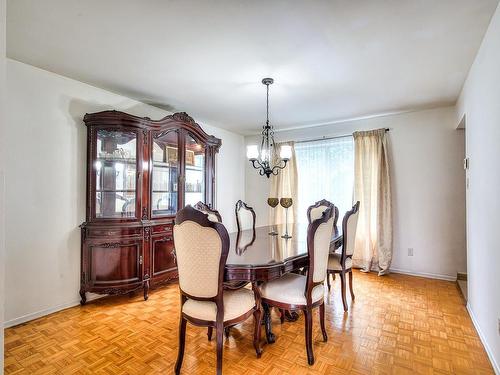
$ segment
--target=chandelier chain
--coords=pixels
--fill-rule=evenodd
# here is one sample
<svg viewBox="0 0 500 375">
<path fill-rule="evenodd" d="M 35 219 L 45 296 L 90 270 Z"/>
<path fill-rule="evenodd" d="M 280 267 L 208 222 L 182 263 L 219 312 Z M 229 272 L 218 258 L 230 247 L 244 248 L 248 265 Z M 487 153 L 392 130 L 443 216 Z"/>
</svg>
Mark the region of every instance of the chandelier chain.
<svg viewBox="0 0 500 375">
<path fill-rule="evenodd" d="M 269 126 L 269 84 L 266 84 L 267 92 L 266 110 L 266 125 Z"/>
</svg>

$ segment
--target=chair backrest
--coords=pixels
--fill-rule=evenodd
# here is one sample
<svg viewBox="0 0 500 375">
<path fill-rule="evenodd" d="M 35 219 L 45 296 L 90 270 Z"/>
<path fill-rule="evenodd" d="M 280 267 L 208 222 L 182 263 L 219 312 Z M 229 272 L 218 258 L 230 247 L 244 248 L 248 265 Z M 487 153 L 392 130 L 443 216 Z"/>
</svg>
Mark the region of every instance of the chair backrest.
<svg viewBox="0 0 500 375">
<path fill-rule="evenodd" d="M 334 208 L 334 204 L 325 199 L 322 199 L 313 205 L 308 208 L 307 213 L 308 222 L 310 223 L 315 220 L 321 218 L 324 211 L 331 207 Z M 338 213 L 338 208 L 337 211 Z"/>
<path fill-rule="evenodd" d="M 342 252 L 342 265 L 344 260 L 348 257 L 352 257 L 354 250 L 355 239 L 358 220 L 359 214 L 359 209 L 360 203 L 358 200 L 351 210 L 346 213 L 343 219 L 342 226 L 343 241 Z"/>
<path fill-rule="evenodd" d="M 339 216 L 339 210 L 337 206 L 334 206 L 334 225 L 336 228 Z"/>
<path fill-rule="evenodd" d="M 194 205 L 194 208 L 208 215 L 208 218 L 210 221 L 222 223 L 222 218 L 219 212 L 216 210 L 211 209 L 209 206 L 204 203 L 200 201 Z"/>
<path fill-rule="evenodd" d="M 251 229 L 255 230 L 255 226 L 256 216 L 255 212 L 252 207 L 248 206 L 247 204 L 240 200 L 238 200 L 235 207 L 235 211 L 238 231 L 241 231 Z"/>
<path fill-rule="evenodd" d="M 327 272 L 328 261 L 330 244 L 332 236 L 334 220 L 334 207 L 330 207 L 324 210 L 321 217 L 308 224 L 307 240 L 309 263 L 309 268 L 307 276 L 306 291 L 306 299 L 310 301 L 312 290 L 315 285 L 323 282 L 326 276 Z"/>
<path fill-rule="evenodd" d="M 182 293 L 193 299 L 213 299 L 218 296 L 222 296 L 224 269 L 229 250 L 229 235 L 223 224 L 208 220 L 207 215 L 189 205 L 177 212 L 173 231 L 175 248 L 179 277 L 179 286 Z"/>
</svg>

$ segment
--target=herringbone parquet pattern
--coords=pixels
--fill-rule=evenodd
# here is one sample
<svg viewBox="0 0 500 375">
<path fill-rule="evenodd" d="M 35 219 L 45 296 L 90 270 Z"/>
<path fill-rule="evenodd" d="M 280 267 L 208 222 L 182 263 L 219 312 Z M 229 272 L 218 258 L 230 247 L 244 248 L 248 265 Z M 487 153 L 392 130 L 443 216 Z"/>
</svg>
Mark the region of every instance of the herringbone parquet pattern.
<svg viewBox="0 0 500 375">
<path fill-rule="evenodd" d="M 322 342 L 317 313 L 314 318 L 314 347 L 316 362 L 313 367 L 307 365 L 304 342 L 304 326 L 302 316 L 297 322 L 280 325 L 278 315 L 273 315 L 274 329 L 278 341 L 272 345 L 264 345 L 264 353 L 260 359 L 256 359 L 251 340 L 252 320 L 232 329 L 230 338 L 226 340 L 224 350 L 224 373 L 241 375 L 270 374 L 494 374 L 491 366 L 454 283 L 400 275 L 379 276 L 354 272 L 356 301 L 350 305 L 350 313 L 344 314 L 339 293 L 340 286 L 338 277 L 327 300 L 326 315 L 329 343 Z M 5 335 L 5 373 L 11 374 L 172 374 L 177 352 L 178 310 L 178 290 L 175 284 L 151 293 L 149 301 L 144 302 L 140 296 L 134 297 L 108 298 L 90 303 L 84 307 L 76 307 L 6 330 Z M 206 330 L 188 324 L 183 374 L 215 374 L 215 341 L 207 342 Z"/>
</svg>

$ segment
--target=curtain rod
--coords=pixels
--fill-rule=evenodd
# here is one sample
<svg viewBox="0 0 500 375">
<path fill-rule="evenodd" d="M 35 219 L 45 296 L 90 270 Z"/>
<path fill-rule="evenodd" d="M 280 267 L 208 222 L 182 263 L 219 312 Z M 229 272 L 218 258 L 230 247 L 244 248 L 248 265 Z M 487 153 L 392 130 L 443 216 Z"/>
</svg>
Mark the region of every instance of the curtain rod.
<svg viewBox="0 0 500 375">
<path fill-rule="evenodd" d="M 343 138 L 348 137 L 352 137 L 352 134 L 345 134 L 347 135 L 332 136 L 328 137 L 324 136 L 320 138 L 308 139 L 300 140 L 294 142 L 296 143 L 303 143 L 319 141 L 333 139 Z M 385 128 L 385 132 L 389 132 L 390 130 L 389 128 Z"/>
</svg>

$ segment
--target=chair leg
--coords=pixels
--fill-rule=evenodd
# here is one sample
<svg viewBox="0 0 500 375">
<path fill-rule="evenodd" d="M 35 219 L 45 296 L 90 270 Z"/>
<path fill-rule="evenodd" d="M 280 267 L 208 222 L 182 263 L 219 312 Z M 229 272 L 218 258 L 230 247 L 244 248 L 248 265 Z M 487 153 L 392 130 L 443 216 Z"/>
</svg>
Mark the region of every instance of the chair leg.
<svg viewBox="0 0 500 375">
<path fill-rule="evenodd" d="M 319 306 L 320 320 L 320 324 L 324 342 L 327 342 L 328 338 L 325 326 L 325 304 L 323 303 Z"/>
<path fill-rule="evenodd" d="M 345 273 L 343 272 L 340 273 L 341 285 L 341 291 L 344 310 L 346 312 L 348 311 L 348 307 L 346 297 L 346 280 Z"/>
<path fill-rule="evenodd" d="M 355 296 L 353 290 L 353 285 L 352 283 L 353 279 L 352 268 L 351 271 L 349 273 L 349 286 L 351 297 L 353 301 L 355 300 Z"/>
<path fill-rule="evenodd" d="M 279 309 L 280 315 L 280 323 L 283 324 L 285 320 L 285 310 L 283 309 Z"/>
<path fill-rule="evenodd" d="M 256 352 L 257 358 L 261 358 L 262 350 L 260 346 L 261 330 L 261 320 L 262 312 L 260 308 L 259 308 L 255 310 L 253 314 L 254 318 L 254 335 L 253 344 Z"/>
<path fill-rule="evenodd" d="M 228 326 L 224 328 L 225 337 L 228 338 L 229 338 L 230 334 L 230 328 L 232 327 Z"/>
<path fill-rule="evenodd" d="M 222 375 L 222 368 L 223 354 L 224 332 L 223 322 L 217 322 L 216 325 L 216 347 L 217 355 L 216 374 L 218 375 Z"/>
<path fill-rule="evenodd" d="M 331 287 L 330 276 L 331 274 L 327 272 L 327 284 L 329 293 L 331 291 Z"/>
<path fill-rule="evenodd" d="M 180 316 L 179 333 L 179 342 L 178 355 L 175 367 L 175 374 L 178 375 L 180 374 L 181 367 L 182 365 L 185 346 L 185 342 L 186 326 L 187 321 L 181 317 Z"/>
<path fill-rule="evenodd" d="M 312 310 L 313 309 L 309 308 L 304 310 L 305 324 L 305 334 L 306 348 L 309 366 L 314 364 L 314 357 L 312 345 Z"/>
<path fill-rule="evenodd" d="M 208 341 L 211 341 L 213 332 L 213 327 L 208 327 L 207 335 L 208 337 Z"/>
</svg>

